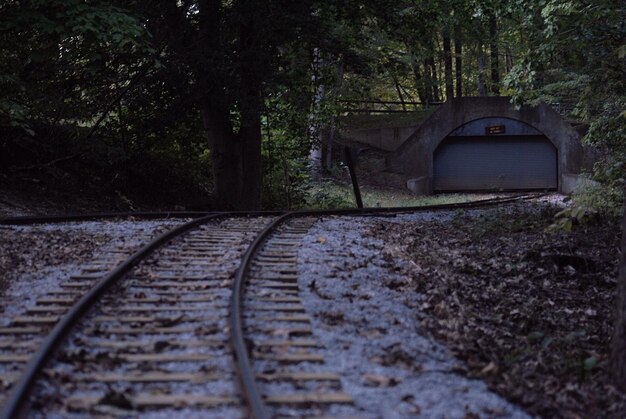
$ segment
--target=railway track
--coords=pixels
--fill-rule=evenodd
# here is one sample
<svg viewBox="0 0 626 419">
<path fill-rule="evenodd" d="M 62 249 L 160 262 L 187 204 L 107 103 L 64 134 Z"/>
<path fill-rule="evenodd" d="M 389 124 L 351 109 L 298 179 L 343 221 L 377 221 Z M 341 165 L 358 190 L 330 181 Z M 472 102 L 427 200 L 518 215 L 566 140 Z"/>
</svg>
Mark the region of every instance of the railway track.
<svg viewBox="0 0 626 419">
<path fill-rule="evenodd" d="M 337 214 L 369 214 L 354 210 L 289 213 L 278 217 L 267 214 L 251 217 L 216 214 L 200 217 L 158 238 L 118 266 L 102 280 L 86 273 L 70 279 L 60 295 L 45 299 L 1 333 L 0 362 L 6 364 L 0 377 L 4 389 L 12 388 L 11 396 L 5 400 L 1 418 L 10 418 L 27 412 L 35 416 L 135 415 L 164 417 L 168 415 L 230 417 L 321 416 L 341 414 L 341 405 L 352 403 L 350 396 L 342 391 L 340 377 L 326 368 L 298 292 L 296 259 L 301 240 L 318 215 Z M 423 208 L 418 210 L 449 209 L 506 203 L 528 197 L 522 196 L 463 205 L 447 205 Z M 417 210 L 404 208 L 374 212 L 406 212 Z M 43 344 L 39 345 L 42 330 L 50 330 Z"/>
</svg>

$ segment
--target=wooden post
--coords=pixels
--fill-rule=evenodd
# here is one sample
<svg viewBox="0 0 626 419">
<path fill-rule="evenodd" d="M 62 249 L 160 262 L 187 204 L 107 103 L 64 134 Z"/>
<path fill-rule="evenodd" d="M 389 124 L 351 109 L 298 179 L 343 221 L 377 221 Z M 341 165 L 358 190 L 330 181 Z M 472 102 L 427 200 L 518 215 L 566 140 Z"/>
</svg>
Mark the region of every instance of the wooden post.
<svg viewBox="0 0 626 419">
<path fill-rule="evenodd" d="M 361 195 L 357 180 L 354 166 L 353 151 L 350 147 L 344 147 L 344 159 L 348 167 L 351 179 L 357 207 L 361 209 L 363 206 Z"/>
</svg>

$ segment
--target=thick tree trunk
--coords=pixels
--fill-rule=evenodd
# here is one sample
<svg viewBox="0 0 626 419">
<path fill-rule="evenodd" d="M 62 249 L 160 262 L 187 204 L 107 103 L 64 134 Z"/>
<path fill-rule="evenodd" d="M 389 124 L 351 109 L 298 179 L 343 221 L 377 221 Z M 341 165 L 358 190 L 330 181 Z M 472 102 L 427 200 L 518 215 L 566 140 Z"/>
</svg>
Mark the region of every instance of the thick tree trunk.
<svg viewBox="0 0 626 419">
<path fill-rule="evenodd" d="M 200 56 L 190 62 L 196 71 L 200 93 L 202 97 L 201 110 L 204 125 L 211 154 L 213 181 L 213 194 L 217 204 L 220 208 L 229 210 L 240 209 L 242 196 L 242 151 L 240 138 L 234 134 L 229 115 L 229 105 L 222 92 L 222 81 L 219 69 L 223 63 L 221 32 L 221 0 L 200 0 L 199 5 L 199 30 L 197 40 L 201 52 Z"/>
<path fill-rule="evenodd" d="M 617 290 L 617 302 L 616 323 L 612 342 L 611 361 L 611 370 L 614 375 L 615 383 L 621 390 L 626 392 L 626 204 L 622 224 L 621 264 L 620 266 Z M 626 186 L 625 188 L 625 197 L 626 195 Z"/>
<path fill-rule="evenodd" d="M 261 156 L 261 87 L 259 62 L 264 62 L 260 56 L 263 52 L 259 46 L 259 22 L 255 21 L 255 13 L 244 6 L 240 12 L 241 21 L 238 31 L 237 49 L 239 60 L 233 76 L 239 78 L 239 88 L 235 97 L 225 97 L 223 87 L 225 83 L 223 79 L 223 47 L 221 37 L 221 0 L 200 0 L 199 5 L 199 30 L 197 42 L 200 46 L 201 53 L 194 63 L 198 78 L 199 90 L 202 96 L 202 115 L 212 159 L 213 169 L 214 196 L 220 208 L 231 210 L 251 210 L 260 208 L 262 183 Z M 238 133 L 234 132 L 230 114 L 236 103 L 240 112 L 240 128 Z"/>
<path fill-rule="evenodd" d="M 463 96 L 462 67 L 462 45 L 461 30 L 457 27 L 455 31 L 454 47 L 455 61 L 456 95 L 458 97 Z"/>
<path fill-rule="evenodd" d="M 247 210 L 259 210 L 261 206 L 262 176 L 262 164 L 261 145 L 262 141 L 261 122 L 262 98 L 260 73 L 263 73 L 262 65 L 264 52 L 259 41 L 261 30 L 262 21 L 259 20 L 252 2 L 242 2 L 242 11 L 238 42 L 239 52 L 239 72 L 240 78 L 239 105 L 241 116 L 241 126 L 238 134 L 241 149 L 240 154 L 239 201 L 236 209 Z"/>
<path fill-rule="evenodd" d="M 454 95 L 452 59 L 451 44 L 450 33 L 449 29 L 445 28 L 443 34 L 443 50 L 444 54 L 445 80 L 445 92 L 446 100 L 453 99 Z"/>
<path fill-rule="evenodd" d="M 491 90 L 493 94 L 498 95 L 500 94 L 500 86 L 499 63 L 498 36 L 498 30 L 496 17 L 494 12 L 489 13 L 489 24 L 490 46 L 490 56 L 491 78 Z"/>
<path fill-rule="evenodd" d="M 241 125 L 238 135 L 240 142 L 240 175 L 239 182 L 240 198 L 236 209 L 247 210 L 253 210 L 260 209 L 261 205 L 262 175 L 262 165 L 261 146 L 262 142 L 261 121 L 262 100 L 261 93 L 261 84 L 257 77 L 253 66 L 248 64 L 256 61 L 255 57 L 248 56 L 249 60 L 243 62 L 241 82 L 242 88 L 240 95 Z"/>
<path fill-rule="evenodd" d="M 202 115 L 211 153 L 212 170 L 214 187 L 213 193 L 219 207 L 225 209 L 238 209 L 240 205 L 241 194 L 240 189 L 240 182 L 241 166 L 239 139 L 230 132 L 228 125 L 219 111 L 217 111 L 206 103 L 202 111 Z"/>
<path fill-rule="evenodd" d="M 248 108 L 247 112 L 242 112 L 242 125 L 239 133 L 241 148 L 241 169 L 239 183 L 240 181 L 240 198 L 236 209 L 247 210 L 258 210 L 261 206 L 262 174 L 261 153 L 261 135 L 260 112 Z"/>
</svg>

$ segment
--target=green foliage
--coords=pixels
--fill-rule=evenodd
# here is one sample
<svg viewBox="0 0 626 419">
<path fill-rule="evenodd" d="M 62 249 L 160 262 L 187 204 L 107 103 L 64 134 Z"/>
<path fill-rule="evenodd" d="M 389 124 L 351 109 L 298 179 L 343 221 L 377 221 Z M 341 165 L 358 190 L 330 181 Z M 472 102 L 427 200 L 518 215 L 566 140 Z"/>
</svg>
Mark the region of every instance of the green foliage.
<svg viewBox="0 0 626 419">
<path fill-rule="evenodd" d="M 568 207 L 560 211 L 555 215 L 553 223 L 549 226 L 548 230 L 555 231 L 571 231 L 575 226 L 580 225 L 597 222 L 600 217 L 619 217 L 623 212 L 624 195 L 623 190 L 623 181 L 608 181 L 600 182 L 593 179 L 587 174 L 583 174 L 579 180 L 579 184 L 573 195 L 573 203 Z M 604 161 L 600 161 L 596 166 L 604 166 Z M 620 174 L 623 169 L 619 169 Z"/>
<path fill-rule="evenodd" d="M 547 229 L 547 231 L 562 231 L 571 232 L 574 226 L 582 223 L 586 223 L 597 218 L 597 211 L 581 204 L 566 208 L 558 212 L 555 216 L 554 222 Z"/>
<path fill-rule="evenodd" d="M 301 207 L 305 203 L 306 191 L 306 186 L 309 180 L 309 176 L 306 158 L 310 145 L 303 133 L 307 133 L 308 125 L 308 115 L 301 111 L 303 96 L 303 92 L 296 87 L 285 89 L 285 93 L 278 98 L 271 97 L 267 100 L 268 114 L 262 118 L 264 138 L 262 143 L 263 169 L 263 207 L 275 209 L 283 208 L 292 209 Z"/>
<path fill-rule="evenodd" d="M 308 180 L 308 171 L 304 160 L 293 158 L 289 159 L 284 154 L 276 158 L 265 157 L 264 161 L 263 196 L 263 208 L 270 209 L 295 209 L 300 208 L 304 205 L 307 193 L 306 188 Z"/>
<path fill-rule="evenodd" d="M 622 214 L 624 198 L 622 185 L 609 183 L 597 182 L 587 177 L 583 177 L 582 182 L 573 195 L 574 207 L 580 207 L 589 209 L 602 215 L 611 216 L 616 216 Z"/>
<path fill-rule="evenodd" d="M 623 24 L 626 14 L 622 2 L 611 0 L 590 2 L 582 0 L 535 2 L 519 0 L 515 13 L 520 16 L 522 23 L 521 27 L 528 39 L 521 58 L 508 74 L 505 81 L 517 104 L 526 103 L 535 104 L 541 102 L 562 104 L 572 118 L 589 125 L 589 130 L 583 141 L 586 145 L 595 149 L 600 155 L 600 159 L 595 165 L 591 178 L 594 182 L 586 182 L 575 194 L 575 211 L 579 213 L 588 209 L 610 214 L 616 213 L 622 209 L 624 180 L 626 175 L 626 93 L 623 30 Z M 573 222 L 579 218 L 565 214 L 556 223 L 570 229 Z"/>
<path fill-rule="evenodd" d="M 306 208 L 315 209 L 327 209 L 350 208 L 355 208 L 354 198 L 349 195 L 349 192 L 337 187 L 338 186 L 331 181 L 327 181 L 308 186 L 305 206 Z"/>
<path fill-rule="evenodd" d="M 40 124 L 45 121 L 55 124 L 65 120 L 76 123 L 94 118 L 102 108 L 101 102 L 114 95 L 121 77 L 132 75 L 139 57 L 135 54 L 149 54 L 153 51 L 148 47 L 145 29 L 139 20 L 124 10 L 104 1 L 58 0 L 49 1 L 31 0 L 27 1 L 5 1 L 0 7 L 0 94 L 0 125 L 21 126 L 33 135 L 31 125 L 35 120 Z M 101 86 L 96 90 L 92 89 L 95 84 Z"/>
<path fill-rule="evenodd" d="M 96 136 L 113 150 L 107 160 L 114 165 L 132 156 L 148 155 L 188 160 L 197 181 L 206 183 L 211 164 L 202 112 L 209 104 L 227 115 L 226 133 L 239 133 L 243 110 L 250 102 L 244 76 L 260 85 L 265 205 L 272 208 L 305 206 L 308 193 L 307 159 L 311 146 L 319 144 L 329 126 L 339 127 L 343 120 L 341 99 L 425 100 L 437 90 L 443 99 L 443 33 L 462 42 L 464 93 L 477 94 L 478 56 L 482 53 L 489 68 L 490 19 L 496 16 L 498 36 L 494 41 L 502 58 L 499 71 L 506 74 L 506 90 L 519 103 L 544 101 L 571 105 L 570 116 L 591 125 L 585 143 L 601 151 L 602 159 L 591 176 L 605 191 L 596 195 L 616 203 L 625 175 L 624 80 L 623 5 L 618 0 L 582 1 L 481 0 L 332 2 L 238 1 L 219 2 L 219 20 L 203 28 L 202 6 L 209 4 L 196 1 L 8 0 L 0 3 L 0 127 L 17 127 L 31 135 L 43 135 L 53 126 L 84 136 L 101 116 L 106 116 Z M 312 192 L 323 205 L 343 205 L 333 197 Z M 429 108 L 407 118 L 426 116 L 433 109 Z M 129 84 L 137 82 L 127 94 L 122 95 Z M 353 115 L 357 125 L 367 123 Z"/>
<path fill-rule="evenodd" d="M 603 192 L 598 194 L 601 202 L 606 203 L 616 209 L 620 207 L 623 200 L 623 187 L 626 177 L 626 96 L 614 97 L 607 98 L 607 99 L 595 116 L 590 125 L 589 131 L 583 140 L 587 145 L 592 146 L 601 152 L 602 158 L 595 164 L 593 172 L 593 179 L 602 185 Z M 580 191 L 584 195 L 586 190 Z"/>
</svg>

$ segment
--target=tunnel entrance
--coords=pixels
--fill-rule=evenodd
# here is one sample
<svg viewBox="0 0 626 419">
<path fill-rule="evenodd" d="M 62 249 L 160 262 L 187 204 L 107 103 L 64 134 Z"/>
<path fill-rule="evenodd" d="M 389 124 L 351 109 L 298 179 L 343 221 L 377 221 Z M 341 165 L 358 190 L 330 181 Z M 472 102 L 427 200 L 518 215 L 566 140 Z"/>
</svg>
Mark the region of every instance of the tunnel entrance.
<svg viewBox="0 0 626 419">
<path fill-rule="evenodd" d="M 556 148 L 548 138 L 529 125 L 519 121 L 505 118 L 482 118 L 468 123 L 456 129 L 439 144 L 434 153 L 433 170 L 433 191 L 504 190 L 554 190 L 558 188 L 558 153 Z"/>
</svg>

